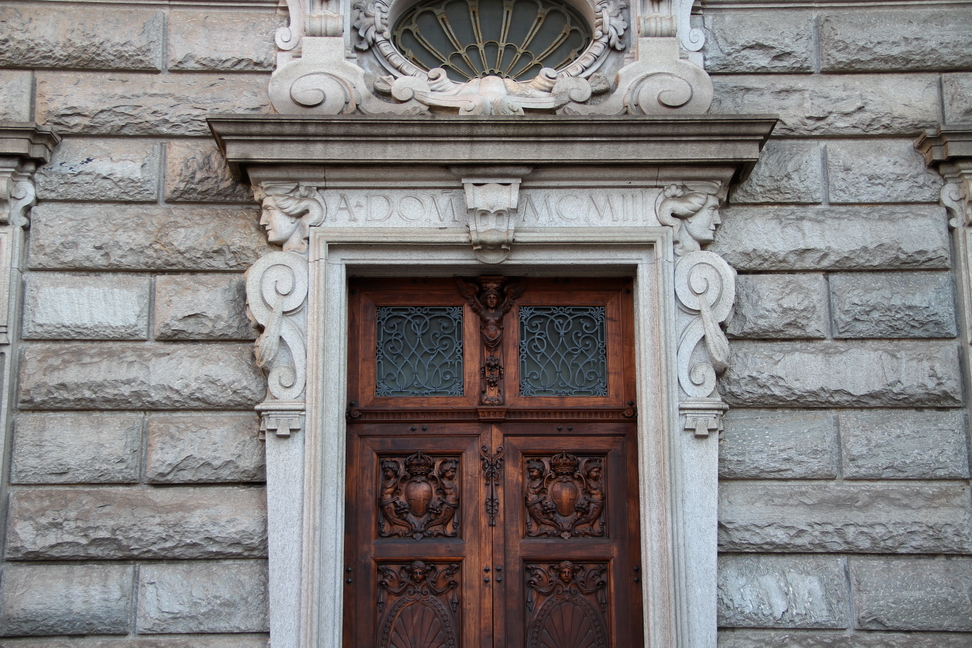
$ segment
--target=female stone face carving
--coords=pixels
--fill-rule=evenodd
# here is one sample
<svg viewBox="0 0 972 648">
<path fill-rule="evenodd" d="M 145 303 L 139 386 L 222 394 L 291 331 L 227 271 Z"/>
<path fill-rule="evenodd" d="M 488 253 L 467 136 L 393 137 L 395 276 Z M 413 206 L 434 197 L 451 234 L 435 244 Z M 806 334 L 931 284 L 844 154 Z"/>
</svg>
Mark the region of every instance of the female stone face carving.
<svg viewBox="0 0 972 648">
<path fill-rule="evenodd" d="M 266 232 L 269 243 L 282 246 L 284 251 L 303 253 L 306 251 L 310 228 L 320 224 L 324 218 L 324 207 L 312 197 L 297 197 L 285 194 L 267 195 L 263 201 L 260 223 Z"/>
<path fill-rule="evenodd" d="M 267 233 L 268 243 L 279 245 L 284 245 L 294 234 L 298 227 L 300 219 L 289 215 L 281 210 L 277 205 L 274 197 L 267 197 L 264 202 L 260 220 L 261 225 Z"/>
<path fill-rule="evenodd" d="M 679 185 L 669 185 L 659 197 L 657 205 L 657 213 L 659 221 L 674 228 L 675 248 L 676 255 L 681 256 L 688 253 L 701 250 L 702 246 L 713 242 L 716 228 L 721 222 L 718 198 L 714 195 L 696 191 L 690 191 L 687 187 Z"/>
<path fill-rule="evenodd" d="M 685 219 L 683 225 L 683 229 L 696 241 L 700 244 L 707 244 L 713 242 L 716 228 L 721 222 L 721 217 L 718 210 L 718 201 L 715 196 L 709 195 L 705 203 L 701 209 L 693 215 Z"/>
</svg>

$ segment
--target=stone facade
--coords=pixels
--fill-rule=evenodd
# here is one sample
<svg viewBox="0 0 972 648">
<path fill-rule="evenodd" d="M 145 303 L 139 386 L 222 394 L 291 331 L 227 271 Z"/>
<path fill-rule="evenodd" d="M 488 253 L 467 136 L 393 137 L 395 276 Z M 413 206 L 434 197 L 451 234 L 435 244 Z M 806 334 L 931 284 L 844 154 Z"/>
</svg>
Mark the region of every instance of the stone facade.
<svg viewBox="0 0 972 648">
<path fill-rule="evenodd" d="M 244 271 L 273 249 L 261 230 L 252 187 L 232 175 L 205 123 L 212 114 L 264 115 L 272 112 L 268 87 L 275 60 L 274 32 L 288 21 L 274 1 L 88 4 L 15 0 L 0 6 L 0 121 L 49 125 L 64 139 L 32 176 L 36 192 L 22 263 L 22 289 L 4 357 L 10 362 L 3 469 L 3 561 L 0 565 L 0 644 L 14 648 L 265 648 L 270 627 L 266 474 L 256 406 L 268 387 L 252 352 L 257 331 L 245 317 Z M 963 300 L 970 262 L 959 262 L 942 193 L 943 177 L 915 150 L 914 139 L 925 129 L 972 122 L 972 5 L 960 0 L 920 8 L 895 2 L 777 3 L 704 0 L 693 22 L 705 32 L 704 60 L 713 85 L 711 114 L 773 113 L 781 118 L 752 173 L 730 188 L 712 246 L 738 273 L 734 313 L 725 324 L 731 360 L 718 389 L 729 406 L 719 447 L 718 625 L 720 647 L 955 648 L 972 644 L 972 506 L 970 468 L 968 302 Z"/>
</svg>

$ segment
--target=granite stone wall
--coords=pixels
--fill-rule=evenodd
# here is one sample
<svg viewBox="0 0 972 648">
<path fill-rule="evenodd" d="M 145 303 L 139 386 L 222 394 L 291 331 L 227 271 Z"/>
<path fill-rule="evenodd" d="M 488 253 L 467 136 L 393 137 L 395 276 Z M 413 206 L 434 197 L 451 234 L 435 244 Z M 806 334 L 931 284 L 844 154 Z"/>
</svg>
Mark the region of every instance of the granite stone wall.
<svg viewBox="0 0 972 648">
<path fill-rule="evenodd" d="M 274 59 L 273 31 L 285 21 L 272 2 L 202 3 L 159 3 L 15 2 L 0 3 L 0 118 L 51 124 L 64 138 L 50 163 L 35 174 L 38 203 L 33 210 L 24 278 L 18 403 L 5 460 L 0 609 L 0 644 L 6 647 L 191 648 L 254 648 L 266 646 L 268 629 L 266 511 L 264 459 L 253 405 L 264 398 L 265 380 L 253 361 L 252 342 L 256 335 L 246 317 L 242 272 L 268 249 L 250 189 L 231 178 L 204 123 L 208 113 L 268 113 L 267 83 Z"/>
<path fill-rule="evenodd" d="M 868 7 L 833 2 L 825 9 L 706 0 L 703 4 L 707 63 L 716 87 L 712 113 L 779 113 L 781 120 L 751 177 L 732 191 L 714 247 L 739 271 L 737 306 L 728 327 L 733 361 L 719 388 L 731 406 L 720 451 L 719 606 L 721 648 L 953 648 L 972 645 L 972 503 L 970 487 L 968 395 L 959 340 L 956 284 L 947 216 L 938 199 L 942 180 L 928 169 L 912 144 L 923 128 L 971 121 L 972 9 L 968 4 Z"/>
<path fill-rule="evenodd" d="M 11 1 L 0 4 L 0 118 L 49 124 L 65 137 L 50 163 L 39 170 L 26 265 L 17 412 L 4 459 L 0 578 L 0 635 L 10 648 L 254 648 L 267 645 L 266 512 L 262 447 L 252 406 L 263 398 L 265 383 L 252 358 L 253 331 L 243 312 L 242 272 L 268 249 L 249 188 L 235 181 L 223 164 L 204 121 L 209 113 L 269 113 L 266 86 L 273 63 L 273 32 L 284 20 L 271 1 L 117 4 Z M 938 203 L 941 178 L 927 170 L 912 141 L 926 126 L 972 121 L 972 11 L 966 2 L 928 6 L 842 2 L 809 9 L 810 3 L 704 0 L 698 20 L 707 33 L 706 59 L 716 87 L 712 113 L 776 113 L 782 118 L 754 173 L 732 191 L 714 247 L 739 271 L 737 306 L 728 327 L 733 358 L 720 389 L 731 406 L 721 447 L 719 613 L 722 648 L 957 648 L 972 645 L 972 542 L 968 394 L 958 336 L 953 260 L 946 213 Z"/>
</svg>

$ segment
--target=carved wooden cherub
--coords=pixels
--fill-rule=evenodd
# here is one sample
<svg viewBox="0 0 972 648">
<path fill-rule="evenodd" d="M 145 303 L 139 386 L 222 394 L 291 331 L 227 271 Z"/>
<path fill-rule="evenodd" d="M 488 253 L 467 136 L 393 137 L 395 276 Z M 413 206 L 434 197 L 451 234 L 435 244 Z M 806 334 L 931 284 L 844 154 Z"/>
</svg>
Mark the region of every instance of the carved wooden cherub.
<svg viewBox="0 0 972 648">
<path fill-rule="evenodd" d="M 503 318 L 522 294 L 525 288 L 525 282 L 521 279 L 513 280 L 500 276 L 487 276 L 478 278 L 479 286 L 457 277 L 458 289 L 472 309 L 480 317 L 480 330 L 483 341 L 490 355 L 496 354 L 503 335 Z"/>
</svg>

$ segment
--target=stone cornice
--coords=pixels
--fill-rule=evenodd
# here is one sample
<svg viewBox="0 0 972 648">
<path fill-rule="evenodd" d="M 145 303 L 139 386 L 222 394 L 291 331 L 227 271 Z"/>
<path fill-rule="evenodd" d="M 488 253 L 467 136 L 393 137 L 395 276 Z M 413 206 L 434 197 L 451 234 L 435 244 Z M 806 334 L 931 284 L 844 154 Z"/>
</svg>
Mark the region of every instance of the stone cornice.
<svg viewBox="0 0 972 648">
<path fill-rule="evenodd" d="M 937 166 L 944 162 L 959 162 L 961 158 L 972 158 L 972 124 L 953 126 L 946 126 L 936 129 L 931 129 L 920 136 L 916 142 L 916 147 L 924 156 L 929 166 Z"/>
<path fill-rule="evenodd" d="M 22 122 L 0 121 L 0 157 L 17 157 L 23 160 L 30 160 L 42 164 L 49 161 L 55 146 L 59 143 L 61 138 L 50 127 L 37 125 L 31 122 Z"/>
<path fill-rule="evenodd" d="M 213 116 L 207 121 L 228 162 L 237 169 L 253 165 L 344 165 L 393 164 L 445 166 L 461 164 L 598 165 L 728 165 L 744 173 L 751 169 L 777 120 L 772 116 L 725 116 L 582 118 L 553 116 L 533 117 L 338 117 L 302 118 L 275 116 Z"/>
</svg>

